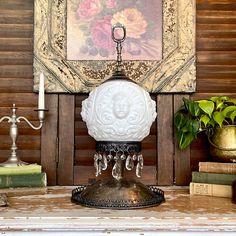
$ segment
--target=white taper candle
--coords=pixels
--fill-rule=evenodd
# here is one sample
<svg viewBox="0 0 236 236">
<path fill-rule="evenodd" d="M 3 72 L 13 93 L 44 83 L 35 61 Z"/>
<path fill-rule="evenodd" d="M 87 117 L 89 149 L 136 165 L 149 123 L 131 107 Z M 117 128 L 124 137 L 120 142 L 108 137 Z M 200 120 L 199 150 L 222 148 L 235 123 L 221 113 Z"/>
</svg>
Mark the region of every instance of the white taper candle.
<svg viewBox="0 0 236 236">
<path fill-rule="evenodd" d="M 45 109 L 45 102 L 44 95 L 45 97 L 44 86 L 44 75 L 42 72 L 40 75 L 39 86 L 39 90 L 38 105 L 38 109 Z"/>
</svg>

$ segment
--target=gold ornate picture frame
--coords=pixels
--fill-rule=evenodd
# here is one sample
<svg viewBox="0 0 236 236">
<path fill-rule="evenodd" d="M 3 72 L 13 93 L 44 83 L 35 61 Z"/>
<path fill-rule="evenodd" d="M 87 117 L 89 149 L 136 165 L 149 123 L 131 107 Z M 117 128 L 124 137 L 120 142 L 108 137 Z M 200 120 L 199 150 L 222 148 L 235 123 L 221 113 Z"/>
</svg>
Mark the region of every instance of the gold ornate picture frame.
<svg viewBox="0 0 236 236">
<path fill-rule="evenodd" d="M 66 18 L 67 0 L 35 0 L 34 25 L 34 91 L 38 91 L 39 73 L 44 72 L 46 80 L 45 83 L 47 92 L 52 93 L 87 93 L 110 77 L 115 65 L 116 61 L 105 61 L 87 60 L 70 61 L 66 59 Z M 195 0 L 163 0 L 162 31 L 162 59 L 159 61 L 124 61 L 124 67 L 126 74 L 149 92 L 156 93 L 185 92 L 194 92 L 196 87 L 195 26 Z"/>
</svg>

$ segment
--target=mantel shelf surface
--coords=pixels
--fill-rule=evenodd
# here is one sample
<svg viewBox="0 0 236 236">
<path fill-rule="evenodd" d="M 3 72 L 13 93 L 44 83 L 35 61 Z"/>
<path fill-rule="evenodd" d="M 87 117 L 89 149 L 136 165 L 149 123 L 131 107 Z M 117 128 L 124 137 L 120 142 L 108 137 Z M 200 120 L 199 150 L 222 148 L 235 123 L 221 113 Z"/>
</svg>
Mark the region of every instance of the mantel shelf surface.
<svg viewBox="0 0 236 236">
<path fill-rule="evenodd" d="M 177 235 L 181 232 L 188 235 L 194 235 L 202 231 L 201 235 L 235 235 L 236 229 L 236 205 L 231 202 L 231 199 L 225 198 L 202 196 L 190 196 L 187 187 L 160 187 L 165 193 L 166 201 L 160 206 L 133 210 L 122 210 L 100 209 L 89 208 L 71 203 L 71 192 L 76 186 L 57 186 L 55 187 L 48 187 L 48 193 L 44 195 L 34 195 L 9 197 L 9 207 L 1 207 L 0 222 L 0 234 L 9 235 L 24 235 L 28 234 L 33 235 L 52 235 L 56 232 L 62 232 L 57 235 L 64 235 L 63 232 L 67 235 L 120 235 L 126 231 L 125 235 L 156 235 L 157 231 L 161 235 Z"/>
</svg>

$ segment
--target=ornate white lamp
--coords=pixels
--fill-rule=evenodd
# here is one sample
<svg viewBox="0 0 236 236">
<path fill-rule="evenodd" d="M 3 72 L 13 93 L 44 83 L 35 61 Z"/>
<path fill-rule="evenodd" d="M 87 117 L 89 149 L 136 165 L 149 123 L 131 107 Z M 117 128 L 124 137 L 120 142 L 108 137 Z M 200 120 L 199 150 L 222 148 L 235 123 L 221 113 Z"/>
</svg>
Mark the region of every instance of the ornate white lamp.
<svg viewBox="0 0 236 236">
<path fill-rule="evenodd" d="M 113 208 L 120 209 L 146 207 L 160 204 L 164 199 L 164 194 L 162 190 L 154 187 L 150 188 L 135 180 L 128 180 L 124 178 L 124 169 L 130 171 L 135 168 L 137 178 L 141 176 L 141 172 L 143 168 L 143 157 L 141 151 L 141 141 L 149 134 L 151 126 L 156 117 L 156 103 L 151 98 L 149 93 L 128 78 L 122 69 L 121 44 L 124 40 L 126 36 L 126 31 L 124 26 L 117 24 L 112 29 L 112 35 L 113 39 L 117 44 L 117 67 L 111 78 L 96 88 L 90 93 L 88 98 L 82 102 L 82 110 L 81 115 L 87 126 L 88 132 L 96 141 L 96 152 L 94 156 L 94 164 L 97 177 L 102 171 L 106 170 L 110 163 L 112 166 L 112 177 L 108 179 L 98 181 L 94 184 L 84 187 L 80 187 L 73 190 L 72 197 L 73 202 L 92 207 L 105 208 Z M 115 31 L 118 29 L 123 29 L 123 33 L 122 38 L 115 38 Z"/>
</svg>

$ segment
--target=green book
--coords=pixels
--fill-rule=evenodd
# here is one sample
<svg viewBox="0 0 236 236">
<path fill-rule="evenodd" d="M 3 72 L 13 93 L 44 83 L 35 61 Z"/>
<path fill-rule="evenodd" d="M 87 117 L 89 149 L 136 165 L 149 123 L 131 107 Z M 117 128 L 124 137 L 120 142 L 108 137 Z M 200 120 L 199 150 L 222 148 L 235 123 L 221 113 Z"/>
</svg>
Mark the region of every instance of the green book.
<svg viewBox="0 0 236 236">
<path fill-rule="evenodd" d="M 47 183 L 46 173 L 44 172 L 42 173 L 29 174 L 11 175 L 0 175 L 0 188 L 19 187 L 46 187 Z"/>
<path fill-rule="evenodd" d="M 236 174 L 229 174 L 215 173 L 201 172 L 193 171 L 192 174 L 192 182 L 199 183 L 219 184 L 224 185 L 231 185 L 234 180 L 236 180 Z"/>
<path fill-rule="evenodd" d="M 19 166 L 13 167 L 0 167 L 0 175 L 13 175 L 28 174 L 41 173 L 42 171 L 42 166 L 37 164 L 30 164 L 28 165 Z"/>
</svg>

